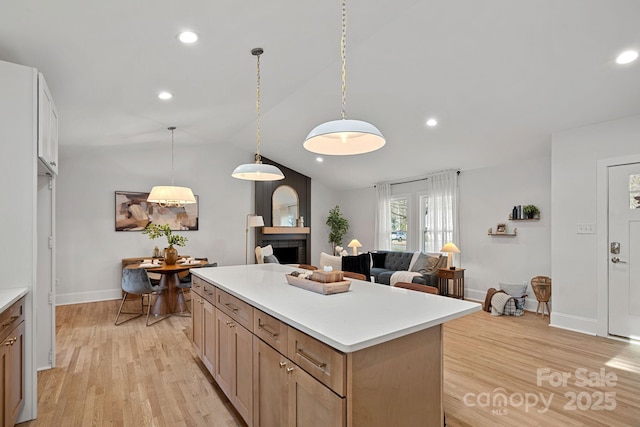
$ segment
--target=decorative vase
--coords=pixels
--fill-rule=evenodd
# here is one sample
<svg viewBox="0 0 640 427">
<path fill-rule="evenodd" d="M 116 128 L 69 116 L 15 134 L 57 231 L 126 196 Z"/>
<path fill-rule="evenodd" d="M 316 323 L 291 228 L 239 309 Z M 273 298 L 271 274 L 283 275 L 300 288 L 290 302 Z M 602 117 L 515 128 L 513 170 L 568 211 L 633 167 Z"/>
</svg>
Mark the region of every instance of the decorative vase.
<svg viewBox="0 0 640 427">
<path fill-rule="evenodd" d="M 178 257 L 178 251 L 172 245 L 168 245 L 170 246 L 165 250 L 165 264 L 168 265 L 175 265 L 177 261 Z"/>
</svg>

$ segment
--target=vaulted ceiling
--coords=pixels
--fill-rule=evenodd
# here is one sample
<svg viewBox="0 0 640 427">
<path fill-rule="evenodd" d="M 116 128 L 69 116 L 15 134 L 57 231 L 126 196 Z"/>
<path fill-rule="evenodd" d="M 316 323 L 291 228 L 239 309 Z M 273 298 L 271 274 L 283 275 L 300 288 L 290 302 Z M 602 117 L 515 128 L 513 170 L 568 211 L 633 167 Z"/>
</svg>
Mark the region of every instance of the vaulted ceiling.
<svg viewBox="0 0 640 427">
<path fill-rule="evenodd" d="M 325 157 L 322 163 L 301 146 L 306 135 L 316 124 L 339 118 L 341 90 L 340 57 L 341 1 L 310 1 L 114 0 L 5 0 L 0 3 L 0 59 L 38 68 L 46 77 L 60 113 L 60 146 L 126 145 L 149 142 L 167 143 L 167 126 L 177 125 L 176 143 L 214 145 L 223 151 L 231 147 L 246 151 L 248 161 L 255 150 L 256 117 L 255 113 L 256 65 L 250 49 L 261 46 L 265 51 L 261 59 L 262 154 L 335 188 L 363 187 L 376 182 L 416 176 L 449 168 L 473 169 L 549 153 L 550 133 L 640 113 L 640 63 L 618 66 L 614 57 L 623 50 L 640 47 L 640 2 L 636 0 L 347 0 L 347 117 L 372 122 L 384 133 L 388 144 L 379 151 L 359 156 Z M 201 37 L 194 45 L 182 45 L 175 36 L 184 29 L 191 29 Z M 164 89 L 174 94 L 170 101 L 160 101 L 156 95 Z M 437 127 L 424 126 L 428 117 L 438 118 Z"/>
</svg>

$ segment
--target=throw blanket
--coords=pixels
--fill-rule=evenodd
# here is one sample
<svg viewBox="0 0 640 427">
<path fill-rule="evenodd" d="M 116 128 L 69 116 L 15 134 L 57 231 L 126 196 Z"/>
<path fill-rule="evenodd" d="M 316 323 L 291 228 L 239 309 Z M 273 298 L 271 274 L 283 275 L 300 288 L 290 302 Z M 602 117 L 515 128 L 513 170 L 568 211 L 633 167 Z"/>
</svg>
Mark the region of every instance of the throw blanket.
<svg viewBox="0 0 640 427">
<path fill-rule="evenodd" d="M 397 271 L 392 274 L 392 275 L 390 279 L 390 286 L 394 286 L 398 282 L 407 282 L 411 283 L 414 277 L 418 276 L 422 276 L 422 274 L 421 273 L 406 271 Z"/>
<path fill-rule="evenodd" d="M 492 309 L 491 310 L 491 315 L 494 316 L 504 315 L 517 316 L 522 316 L 523 310 L 517 308 L 516 303 L 516 299 L 510 295 L 505 293 L 495 293 L 491 300 Z"/>
<path fill-rule="evenodd" d="M 485 299 L 483 306 L 483 310 L 487 312 L 491 312 L 492 304 L 491 305 L 492 298 L 495 293 L 505 293 L 505 291 L 503 290 L 498 290 L 494 288 L 489 288 L 486 294 Z"/>
</svg>

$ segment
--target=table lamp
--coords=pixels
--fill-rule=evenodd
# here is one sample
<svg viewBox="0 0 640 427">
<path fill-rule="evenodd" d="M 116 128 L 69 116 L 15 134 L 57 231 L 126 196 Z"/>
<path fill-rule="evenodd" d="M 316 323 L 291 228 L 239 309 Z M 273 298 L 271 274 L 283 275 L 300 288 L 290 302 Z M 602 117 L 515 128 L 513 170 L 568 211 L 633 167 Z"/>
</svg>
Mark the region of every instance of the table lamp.
<svg viewBox="0 0 640 427">
<path fill-rule="evenodd" d="M 361 243 L 356 239 L 353 239 L 348 245 L 349 248 L 350 246 L 353 250 L 353 255 L 356 256 L 357 254 L 357 248 L 362 247 Z"/>
<path fill-rule="evenodd" d="M 248 264 L 248 229 L 251 228 L 260 227 L 264 226 L 263 217 L 253 214 L 247 214 L 246 219 L 246 227 L 245 232 L 246 236 L 245 241 L 245 264 Z"/>
<path fill-rule="evenodd" d="M 441 252 L 446 252 L 448 256 L 448 260 L 447 264 L 451 270 L 455 270 L 455 267 L 453 265 L 453 254 L 456 253 L 460 253 L 460 251 L 454 243 L 450 242 L 448 242 L 442 247 Z"/>
</svg>

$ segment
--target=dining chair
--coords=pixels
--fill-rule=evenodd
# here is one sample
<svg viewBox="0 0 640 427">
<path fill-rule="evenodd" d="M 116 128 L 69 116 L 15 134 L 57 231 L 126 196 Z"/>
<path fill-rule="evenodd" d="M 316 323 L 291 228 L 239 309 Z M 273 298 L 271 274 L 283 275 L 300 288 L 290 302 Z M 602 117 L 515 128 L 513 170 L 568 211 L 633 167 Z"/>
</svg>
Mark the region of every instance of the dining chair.
<svg viewBox="0 0 640 427">
<path fill-rule="evenodd" d="M 123 296 L 117 316 L 115 320 L 115 326 L 144 315 L 144 295 L 148 297 L 146 325 L 149 326 L 169 316 L 166 316 L 161 318 L 150 324 L 149 319 L 151 307 L 151 296 L 156 295 L 167 290 L 166 286 L 160 285 L 152 285 L 149 278 L 146 270 L 142 268 L 136 269 L 124 269 L 122 273 L 122 284 Z M 122 310 L 128 295 L 141 295 L 141 312 L 123 312 Z M 117 322 L 121 314 L 134 314 L 136 315 L 119 323 Z"/>
<path fill-rule="evenodd" d="M 397 287 L 432 294 L 438 295 L 438 289 L 435 287 L 427 285 L 423 285 L 414 283 L 402 282 L 397 282 L 393 287 Z"/>
<path fill-rule="evenodd" d="M 358 280 L 367 281 L 367 277 L 364 274 L 356 273 L 348 271 L 343 271 L 343 275 L 345 278 L 349 278 Z"/>
</svg>

